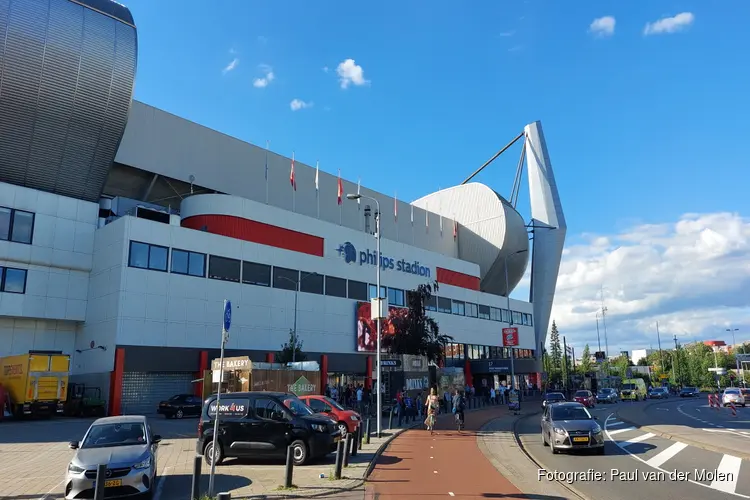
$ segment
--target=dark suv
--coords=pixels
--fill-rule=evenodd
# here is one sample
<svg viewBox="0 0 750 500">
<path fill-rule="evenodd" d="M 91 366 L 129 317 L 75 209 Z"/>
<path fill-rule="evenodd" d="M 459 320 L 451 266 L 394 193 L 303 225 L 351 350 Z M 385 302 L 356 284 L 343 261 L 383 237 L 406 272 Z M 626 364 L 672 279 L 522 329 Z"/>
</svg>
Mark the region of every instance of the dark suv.
<svg viewBox="0 0 750 500">
<path fill-rule="evenodd" d="M 274 392 L 240 392 L 221 395 L 220 403 L 218 449 L 213 453 L 214 418 L 216 414 L 216 394 L 205 400 L 198 428 L 198 448 L 203 451 L 206 463 L 210 465 L 214 455 L 218 466 L 226 457 L 249 458 L 281 458 L 286 456 L 287 446 L 293 446 L 294 465 L 302 465 L 313 459 L 327 455 L 334 451 L 341 436 L 336 422 L 326 417 L 316 414 L 293 394 Z"/>
</svg>

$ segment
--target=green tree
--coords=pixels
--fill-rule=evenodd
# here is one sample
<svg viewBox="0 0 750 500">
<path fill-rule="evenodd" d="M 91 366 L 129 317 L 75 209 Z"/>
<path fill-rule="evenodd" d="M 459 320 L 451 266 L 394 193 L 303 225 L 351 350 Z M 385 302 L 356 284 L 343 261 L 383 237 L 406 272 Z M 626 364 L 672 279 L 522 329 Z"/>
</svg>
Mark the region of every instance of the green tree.
<svg viewBox="0 0 750 500">
<path fill-rule="evenodd" d="M 627 378 L 627 370 L 629 366 L 631 366 L 630 360 L 624 355 L 620 355 L 619 357 L 614 360 L 611 364 L 611 369 L 614 373 L 616 375 L 623 378 Z"/>
<path fill-rule="evenodd" d="M 302 352 L 303 342 L 295 334 L 293 330 L 290 330 L 289 336 L 289 340 L 281 346 L 281 351 L 277 352 L 275 356 L 275 362 L 285 364 L 293 361 L 293 360 L 298 362 L 306 360 L 306 355 Z"/>
<path fill-rule="evenodd" d="M 578 367 L 580 373 L 584 375 L 590 373 L 592 370 L 590 347 L 587 343 L 584 347 L 581 357 L 581 361 Z"/>
<path fill-rule="evenodd" d="M 390 315 L 390 321 L 394 333 L 383 335 L 381 341 L 384 348 L 391 354 L 405 354 L 421 356 L 425 356 L 429 362 L 440 363 L 444 357 L 444 347 L 455 340 L 450 336 L 440 333 L 439 325 L 435 319 L 426 314 L 426 304 L 433 294 L 438 291 L 438 283 L 434 281 L 432 285 L 426 284 L 420 285 L 414 290 L 407 293 L 407 308 L 398 310 Z"/>
<path fill-rule="evenodd" d="M 562 368 L 562 349 L 559 332 L 555 320 L 553 320 L 550 333 L 550 350 L 549 354 L 550 358 L 550 364 L 553 372 L 560 372 Z"/>
</svg>

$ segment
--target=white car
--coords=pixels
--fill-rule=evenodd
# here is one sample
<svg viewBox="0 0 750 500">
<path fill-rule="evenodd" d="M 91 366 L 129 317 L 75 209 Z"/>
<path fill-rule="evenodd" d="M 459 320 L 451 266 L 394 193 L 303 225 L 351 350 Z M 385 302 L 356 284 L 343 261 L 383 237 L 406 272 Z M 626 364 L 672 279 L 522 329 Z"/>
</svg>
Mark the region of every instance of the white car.
<svg viewBox="0 0 750 500">
<path fill-rule="evenodd" d="M 740 406 L 745 407 L 746 405 L 745 397 L 744 396 L 739 388 L 726 388 L 723 394 L 722 401 L 724 407 L 731 405 L 730 403 L 736 406 Z"/>
</svg>

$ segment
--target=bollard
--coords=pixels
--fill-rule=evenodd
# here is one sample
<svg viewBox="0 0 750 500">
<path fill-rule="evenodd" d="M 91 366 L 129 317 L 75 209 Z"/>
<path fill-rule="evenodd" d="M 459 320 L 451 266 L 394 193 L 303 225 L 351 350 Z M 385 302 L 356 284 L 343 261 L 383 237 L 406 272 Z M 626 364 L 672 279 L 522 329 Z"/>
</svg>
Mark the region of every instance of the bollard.
<svg viewBox="0 0 750 500">
<path fill-rule="evenodd" d="M 199 500 L 201 496 L 200 491 L 201 472 L 202 462 L 202 456 L 197 454 L 196 454 L 194 458 L 193 470 L 192 481 L 191 500 Z"/>
<path fill-rule="evenodd" d="M 349 463 L 349 459 L 351 450 L 352 442 L 352 435 L 349 433 L 346 438 L 345 444 L 345 448 L 343 457 L 342 464 L 344 468 L 348 467 Z"/>
<path fill-rule="evenodd" d="M 394 407 L 391 407 L 389 418 L 388 427 L 389 430 L 393 429 L 392 428 L 393 415 Z"/>
<path fill-rule="evenodd" d="M 355 430 L 353 434 L 351 448 L 351 456 L 357 457 L 358 451 L 361 446 L 361 438 L 359 430 L 359 428 L 355 429 Z"/>
<path fill-rule="evenodd" d="M 334 479 L 340 480 L 341 478 L 343 464 L 344 448 L 345 442 L 344 440 L 340 440 L 337 445 L 337 450 L 335 462 Z"/>
<path fill-rule="evenodd" d="M 285 488 L 291 488 L 293 483 L 293 477 L 294 455 L 294 451 L 291 445 L 287 447 L 286 461 L 285 478 Z"/>
<path fill-rule="evenodd" d="M 371 430 L 370 432 L 371 426 L 371 418 L 370 420 L 369 416 L 366 422 L 366 444 L 370 444 L 371 436 Z"/>
<path fill-rule="evenodd" d="M 227 492 L 221 492 L 223 493 L 218 493 L 216 500 L 231 500 L 231 493 Z"/>
<path fill-rule="evenodd" d="M 95 486 L 94 500 L 104 500 L 105 496 L 105 487 L 107 464 L 100 464 L 97 468 Z"/>
</svg>

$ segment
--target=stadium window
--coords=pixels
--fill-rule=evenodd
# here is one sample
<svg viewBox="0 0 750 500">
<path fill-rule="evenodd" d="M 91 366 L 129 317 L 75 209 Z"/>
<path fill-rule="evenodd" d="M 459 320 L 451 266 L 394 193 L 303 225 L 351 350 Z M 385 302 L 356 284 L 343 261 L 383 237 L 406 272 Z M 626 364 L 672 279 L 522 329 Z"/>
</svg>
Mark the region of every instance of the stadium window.
<svg viewBox="0 0 750 500">
<path fill-rule="evenodd" d="M 5 207 L 0 207 L 0 240 L 5 240 L 19 243 L 32 244 L 35 214 L 31 212 L 17 210 Z"/>
<path fill-rule="evenodd" d="M 466 316 L 476 318 L 478 315 L 477 304 L 467 302 L 465 306 L 466 314 Z"/>
<path fill-rule="evenodd" d="M 324 276 L 320 274 L 316 273 L 301 272 L 300 287 L 301 292 L 317 294 L 322 295 L 324 292 Z"/>
<path fill-rule="evenodd" d="M 522 324 L 522 317 L 521 313 L 517 311 L 514 311 L 512 312 L 513 324 Z"/>
<path fill-rule="evenodd" d="M 425 309 L 428 311 L 437 311 L 437 298 L 435 295 L 431 295 L 427 300 L 425 304 Z"/>
<path fill-rule="evenodd" d="M 291 269 L 279 267 L 273 267 L 273 288 L 296 291 L 299 279 L 299 271 Z"/>
<path fill-rule="evenodd" d="M 243 261 L 242 266 L 242 283 L 260 286 L 270 287 L 271 283 L 271 266 L 264 264 L 246 261 Z"/>
<path fill-rule="evenodd" d="M 345 279 L 329 276 L 325 276 L 325 295 L 330 296 L 343 298 L 347 298 L 347 283 Z"/>
<path fill-rule="evenodd" d="M 27 277 L 27 270 L 3 267 L 0 267 L 0 292 L 24 294 L 25 292 Z"/>
<path fill-rule="evenodd" d="M 239 283 L 241 279 L 241 262 L 240 260 L 211 255 L 209 258 L 209 267 L 208 278 Z"/>
<path fill-rule="evenodd" d="M 490 310 L 490 319 L 493 321 L 500 321 L 501 319 L 501 310 L 497 308 L 492 307 Z"/>
<path fill-rule="evenodd" d="M 437 308 L 438 312 L 445 313 L 451 313 L 451 299 L 443 297 L 438 297 L 437 300 Z"/>
<path fill-rule="evenodd" d="M 370 283 L 369 288 L 369 300 L 372 300 L 374 298 L 378 298 L 377 293 L 377 289 L 376 285 Z M 387 298 L 387 292 L 386 287 L 382 286 L 381 285 L 381 289 L 380 298 Z"/>
<path fill-rule="evenodd" d="M 388 288 L 387 293 L 388 291 L 388 304 L 390 305 L 402 307 L 405 305 L 404 298 L 404 291 L 399 289 Z"/>
<path fill-rule="evenodd" d="M 501 321 L 507 323 L 511 322 L 510 321 L 510 311 L 506 309 L 502 309 L 501 312 Z"/>
<path fill-rule="evenodd" d="M 457 315 L 464 316 L 465 314 L 465 303 L 461 301 L 453 300 L 452 303 L 452 314 Z"/>
<path fill-rule="evenodd" d="M 351 299 L 361 301 L 368 301 L 368 285 L 369 284 L 353 280 L 348 280 L 348 298 Z"/>
<path fill-rule="evenodd" d="M 168 259 L 169 249 L 166 247 L 139 242 L 131 241 L 129 252 L 129 267 L 161 271 L 167 272 L 168 267 Z"/>
<path fill-rule="evenodd" d="M 205 269 L 206 255 L 201 253 L 186 251 L 184 250 L 172 249 L 171 264 L 171 272 L 177 274 L 187 275 L 199 277 L 205 277 Z"/>
<path fill-rule="evenodd" d="M 489 320 L 490 318 L 490 307 L 485 305 L 478 305 L 478 316 L 480 319 L 484 319 Z"/>
</svg>

